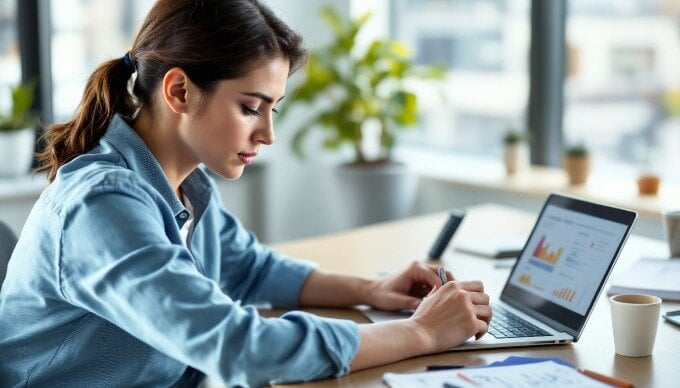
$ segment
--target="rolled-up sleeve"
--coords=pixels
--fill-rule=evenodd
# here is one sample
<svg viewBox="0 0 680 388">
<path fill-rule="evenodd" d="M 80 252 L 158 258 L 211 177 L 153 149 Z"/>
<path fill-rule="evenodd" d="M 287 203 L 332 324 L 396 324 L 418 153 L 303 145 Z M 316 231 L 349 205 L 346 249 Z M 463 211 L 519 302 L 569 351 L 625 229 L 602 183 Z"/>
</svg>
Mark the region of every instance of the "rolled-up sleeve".
<svg viewBox="0 0 680 388">
<path fill-rule="evenodd" d="M 234 299 L 241 300 L 245 303 L 269 303 L 278 308 L 293 308 L 298 306 L 298 299 L 303 285 L 308 276 L 317 266 L 311 262 L 290 258 L 275 252 L 259 242 L 256 237 L 242 226 L 238 219 L 225 210 L 220 208 L 220 236 L 221 266 L 220 283 L 227 294 L 231 295 Z"/>
<path fill-rule="evenodd" d="M 240 295 L 231 297 L 223 291 L 218 283 L 200 273 L 190 253 L 184 246 L 170 242 L 165 232 L 172 215 L 153 205 L 156 199 L 133 183 L 100 186 L 86 195 L 68 211 L 65 218 L 59 258 L 60 287 L 66 300 L 107 320 L 163 353 L 231 385 L 261 385 L 274 382 L 301 381 L 345 374 L 358 347 L 359 337 L 358 327 L 353 322 L 323 318 L 300 312 L 289 313 L 279 318 L 263 318 L 253 307 L 240 305 Z M 250 292 L 255 299 L 270 299 L 277 304 L 290 305 L 312 267 L 305 263 L 283 260 L 252 240 L 252 236 L 237 228 L 234 238 L 251 248 L 251 265 L 260 268 L 257 281 L 269 287 L 234 286 L 235 293 L 246 295 Z M 275 289 L 287 289 L 282 296 L 275 296 Z"/>
</svg>

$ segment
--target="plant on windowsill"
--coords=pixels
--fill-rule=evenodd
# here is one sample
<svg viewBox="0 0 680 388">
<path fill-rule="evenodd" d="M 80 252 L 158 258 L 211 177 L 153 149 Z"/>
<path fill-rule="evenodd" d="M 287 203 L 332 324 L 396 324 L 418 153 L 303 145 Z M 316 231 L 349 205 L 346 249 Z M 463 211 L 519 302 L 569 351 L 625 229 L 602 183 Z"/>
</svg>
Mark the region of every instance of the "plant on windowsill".
<svg viewBox="0 0 680 388">
<path fill-rule="evenodd" d="M 503 153 L 503 158 L 507 175 L 514 175 L 521 171 L 525 170 L 529 165 L 529 148 L 530 136 L 525 132 L 521 132 L 511 128 L 503 135 L 503 142 L 504 146 Z"/>
<path fill-rule="evenodd" d="M 418 124 L 418 100 L 416 94 L 406 88 L 404 81 L 411 79 L 435 79 L 444 77 L 444 69 L 436 67 L 417 67 L 413 65 L 406 49 L 401 43 L 391 40 L 372 40 L 364 51 L 356 48 L 356 39 L 370 17 L 370 13 L 354 20 L 347 20 L 331 7 L 323 7 L 320 15 L 333 32 L 333 38 L 329 45 L 310 52 L 303 79 L 287 96 L 282 105 L 279 117 L 286 116 L 293 106 L 306 106 L 315 113 L 293 131 L 292 148 L 297 157 L 304 157 L 303 143 L 313 131 L 323 137 L 322 148 L 334 152 L 350 149 L 354 154 L 353 160 L 337 168 L 340 184 L 337 189 L 344 201 L 363 214 L 355 224 L 363 224 L 407 215 L 410 210 L 401 204 L 413 202 L 403 196 L 415 196 L 415 181 L 408 173 L 406 166 L 393 160 L 392 153 L 399 131 Z"/>
<path fill-rule="evenodd" d="M 590 170 L 590 158 L 589 151 L 584 144 L 579 144 L 575 145 L 572 145 L 566 148 L 564 153 L 563 164 L 568 176 L 570 185 L 579 185 L 583 184 L 587 181 Z"/>
<path fill-rule="evenodd" d="M 0 112 L 0 176 L 5 177 L 21 176 L 29 172 L 33 159 L 36 119 L 30 110 L 34 101 L 36 82 L 31 82 L 24 84 L 19 84 L 11 90 L 11 104 L 9 112 L 4 114 Z"/>
</svg>

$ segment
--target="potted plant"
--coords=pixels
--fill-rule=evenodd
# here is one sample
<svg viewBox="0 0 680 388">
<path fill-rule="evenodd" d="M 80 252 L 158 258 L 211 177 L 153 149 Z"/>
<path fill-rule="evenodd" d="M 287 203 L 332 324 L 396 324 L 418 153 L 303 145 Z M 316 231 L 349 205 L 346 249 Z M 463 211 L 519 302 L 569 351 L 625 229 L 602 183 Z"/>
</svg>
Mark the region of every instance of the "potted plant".
<svg viewBox="0 0 680 388">
<path fill-rule="evenodd" d="M 0 176 L 6 177 L 19 176 L 28 173 L 33 160 L 33 156 L 35 137 L 35 118 L 30 111 L 35 97 L 35 82 L 31 82 L 24 85 L 20 84 L 11 89 L 11 106 L 9 112 L 5 114 L 0 114 Z"/>
<path fill-rule="evenodd" d="M 346 20 L 328 6 L 321 9 L 321 17 L 334 33 L 333 39 L 327 46 L 311 51 L 304 72 L 304 79 L 289 93 L 282 107 L 280 116 L 285 116 L 293 105 L 314 106 L 316 112 L 294 130 L 292 149 L 300 158 L 305 155 L 303 144 L 311 132 L 316 132 L 323 136 L 322 147 L 332 151 L 351 149 L 355 158 L 337 169 L 341 196 L 357 216 L 352 224 L 363 224 L 407 215 L 415 194 L 415 179 L 408 174 L 406 166 L 393 160 L 392 151 L 397 139 L 397 132 L 418 123 L 418 97 L 406 88 L 403 81 L 415 78 L 440 78 L 445 74 L 443 69 L 432 67 L 417 67 L 413 65 L 404 46 L 394 40 L 373 40 L 364 51 L 356 48 L 356 37 L 369 19 L 370 13 L 354 20 Z"/>
<path fill-rule="evenodd" d="M 566 148 L 563 163 L 569 179 L 569 183 L 572 185 L 577 185 L 584 184 L 587 180 L 590 169 L 590 159 L 589 152 L 586 146 L 582 144 L 573 145 Z"/>
<path fill-rule="evenodd" d="M 503 142 L 504 146 L 503 153 L 503 158 L 507 175 L 513 175 L 527 168 L 529 165 L 529 135 L 524 132 L 520 132 L 510 128 L 503 137 Z"/>
</svg>

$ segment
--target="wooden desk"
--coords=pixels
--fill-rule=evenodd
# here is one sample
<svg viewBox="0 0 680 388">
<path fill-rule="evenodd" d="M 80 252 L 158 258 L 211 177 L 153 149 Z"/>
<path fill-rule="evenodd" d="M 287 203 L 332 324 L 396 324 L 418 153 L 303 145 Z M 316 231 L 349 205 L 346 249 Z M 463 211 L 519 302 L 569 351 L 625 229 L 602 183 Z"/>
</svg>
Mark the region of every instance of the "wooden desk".
<svg viewBox="0 0 680 388">
<path fill-rule="evenodd" d="M 451 364 L 480 365 L 503 359 L 511 355 L 535 357 L 558 357 L 582 367 L 631 381 L 638 387 L 676 387 L 680 379 L 680 328 L 660 320 L 653 356 L 636 359 L 615 355 L 607 294 L 603 292 L 581 338 L 577 343 L 569 345 L 452 352 L 414 358 L 384 366 L 353 373 L 341 378 L 324 380 L 303 384 L 307 386 L 384 386 L 381 379 L 384 372 L 422 372 L 427 364 Z M 276 245 L 274 249 L 292 256 L 314 260 L 323 268 L 343 273 L 372 276 L 382 271 L 396 271 L 415 259 L 422 259 L 426 254 L 437 233 L 446 220 L 446 212 L 430 215 L 356 229 L 352 231 Z M 536 216 L 506 207 L 486 205 L 468 209 L 469 213 L 441 261 L 459 279 L 477 278 L 483 281 L 487 291 L 493 298 L 498 296 L 510 270 L 494 268 L 492 260 L 463 254 L 451 249 L 457 241 L 488 235 L 529 234 Z M 631 236 L 613 272 L 618 272 L 641 256 L 663 256 L 668 254 L 665 242 L 635 236 Z M 352 319 L 359 323 L 368 323 L 367 319 L 356 310 L 315 309 L 310 311 L 323 315 Z M 661 311 L 680 308 L 680 303 L 665 303 Z"/>
</svg>

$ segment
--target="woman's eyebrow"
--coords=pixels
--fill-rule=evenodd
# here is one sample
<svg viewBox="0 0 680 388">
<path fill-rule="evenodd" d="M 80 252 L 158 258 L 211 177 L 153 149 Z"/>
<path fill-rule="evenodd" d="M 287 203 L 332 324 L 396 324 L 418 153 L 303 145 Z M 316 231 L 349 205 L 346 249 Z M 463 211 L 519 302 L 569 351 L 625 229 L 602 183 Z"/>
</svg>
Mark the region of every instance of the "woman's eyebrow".
<svg viewBox="0 0 680 388">
<path fill-rule="evenodd" d="M 274 99 L 271 97 L 265 94 L 258 92 L 243 92 L 240 94 L 258 98 L 270 104 L 274 103 Z M 277 100 L 277 102 L 281 101 L 285 96 L 283 96 Z"/>
</svg>

